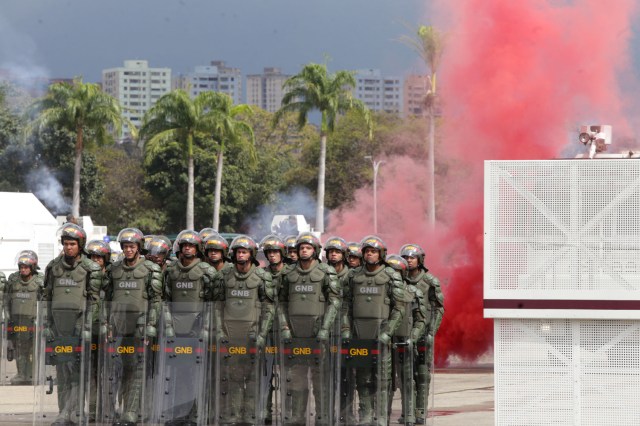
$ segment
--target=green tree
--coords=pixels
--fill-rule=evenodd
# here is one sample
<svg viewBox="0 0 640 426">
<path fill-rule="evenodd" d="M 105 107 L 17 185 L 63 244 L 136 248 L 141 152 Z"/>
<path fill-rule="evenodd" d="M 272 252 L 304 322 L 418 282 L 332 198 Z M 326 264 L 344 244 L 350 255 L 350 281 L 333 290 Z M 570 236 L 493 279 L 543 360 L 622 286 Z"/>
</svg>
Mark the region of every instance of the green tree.
<svg viewBox="0 0 640 426">
<path fill-rule="evenodd" d="M 286 113 L 297 113 L 299 127 L 305 126 L 310 111 L 318 110 L 321 114 L 319 159 L 318 170 L 316 218 L 315 231 L 324 232 L 325 173 L 326 162 L 327 136 L 333 132 L 338 115 L 352 109 L 360 111 L 364 116 L 367 123 L 371 126 L 370 112 L 362 102 L 353 98 L 350 89 L 355 87 L 355 78 L 351 72 L 339 71 L 334 74 L 329 74 L 325 65 L 311 63 L 304 66 L 300 72 L 286 80 L 283 86 L 286 93 L 282 101 L 282 107 L 274 114 L 274 123 L 278 123 Z"/>
<path fill-rule="evenodd" d="M 433 229 L 435 226 L 435 123 L 437 106 L 436 75 L 444 49 L 444 36 L 439 30 L 432 26 L 421 25 L 415 31 L 415 36 L 402 36 L 399 40 L 416 51 L 427 67 L 430 84 L 425 95 L 424 101 L 429 119 L 428 146 L 428 155 L 427 170 L 430 180 L 428 187 L 428 223 Z"/>
<path fill-rule="evenodd" d="M 194 154 L 197 140 L 212 140 L 213 136 L 221 133 L 223 128 L 219 111 L 220 105 L 224 103 L 221 99 L 225 95 L 211 91 L 199 93 L 193 101 L 184 90 L 175 90 L 161 97 L 145 116 L 139 137 L 145 142 L 145 161 L 148 166 L 159 153 L 166 152 L 165 148 L 169 147 L 178 152 L 187 163 L 186 228 L 194 229 Z"/>
<path fill-rule="evenodd" d="M 217 145 L 216 178 L 214 198 L 212 228 L 218 230 L 220 222 L 220 203 L 223 173 L 223 160 L 225 147 L 231 144 L 236 145 L 242 145 L 251 155 L 251 159 L 255 161 L 255 152 L 252 145 L 255 143 L 252 127 L 240 117 L 250 116 L 253 111 L 247 104 L 234 105 L 231 97 L 225 94 L 217 93 L 215 107 L 211 111 L 214 115 L 215 125 L 213 133 L 213 138 Z M 249 144 L 244 138 L 245 136 L 249 138 Z"/>
<path fill-rule="evenodd" d="M 121 128 L 123 121 L 120 105 L 116 99 L 103 92 L 97 84 L 89 83 L 83 83 L 81 78 L 76 78 L 72 83 L 64 82 L 55 83 L 50 86 L 46 95 L 33 103 L 29 109 L 31 115 L 37 114 L 28 127 L 30 132 L 37 128 L 41 129 L 53 124 L 69 131 L 75 136 L 75 149 L 73 175 L 72 206 L 72 213 L 75 217 L 80 215 L 80 204 L 81 176 L 83 160 L 83 153 L 85 146 L 92 143 L 105 144 L 112 140 L 107 130 L 109 126 L 117 129 Z M 91 138 L 84 137 L 91 134 Z"/>
</svg>

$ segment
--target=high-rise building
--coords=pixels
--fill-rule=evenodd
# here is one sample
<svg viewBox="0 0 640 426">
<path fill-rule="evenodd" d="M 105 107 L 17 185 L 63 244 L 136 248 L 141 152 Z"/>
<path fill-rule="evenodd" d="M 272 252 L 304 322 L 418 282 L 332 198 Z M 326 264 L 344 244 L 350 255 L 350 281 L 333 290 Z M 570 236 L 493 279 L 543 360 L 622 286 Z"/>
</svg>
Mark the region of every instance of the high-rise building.
<svg viewBox="0 0 640 426">
<path fill-rule="evenodd" d="M 376 69 L 362 69 L 355 72 L 356 85 L 353 91 L 355 98 L 361 100 L 370 110 L 389 113 L 402 114 L 403 100 L 402 83 L 402 79 L 398 77 L 386 76 L 382 76 L 380 70 Z"/>
<path fill-rule="evenodd" d="M 133 125 L 140 128 L 145 113 L 152 107 L 159 98 L 171 90 L 171 68 L 149 68 L 147 60 L 125 60 L 123 67 L 106 69 L 102 71 L 102 87 L 104 91 L 118 100 L 123 110 L 123 116 L 129 119 Z M 122 138 L 128 137 L 131 133 L 125 124 L 122 130 Z"/>
<path fill-rule="evenodd" d="M 290 76 L 283 74 L 279 68 L 271 67 L 265 67 L 262 74 L 247 75 L 247 104 L 251 105 L 255 105 L 269 112 L 276 112 L 281 106 L 281 102 L 284 95 L 283 84 Z"/>
<path fill-rule="evenodd" d="M 213 91 L 228 94 L 233 100 L 234 104 L 240 104 L 242 101 L 242 76 L 239 68 L 235 68 L 227 67 L 224 61 L 211 61 L 210 65 L 196 66 L 192 72 L 176 77 L 173 83 L 173 87 L 185 90 L 193 97 L 197 96 L 200 92 Z"/>
<path fill-rule="evenodd" d="M 413 115 L 420 116 L 425 114 L 425 100 L 430 84 L 429 76 L 412 74 L 406 77 L 404 81 L 403 93 L 404 105 L 403 110 L 405 115 Z"/>
</svg>

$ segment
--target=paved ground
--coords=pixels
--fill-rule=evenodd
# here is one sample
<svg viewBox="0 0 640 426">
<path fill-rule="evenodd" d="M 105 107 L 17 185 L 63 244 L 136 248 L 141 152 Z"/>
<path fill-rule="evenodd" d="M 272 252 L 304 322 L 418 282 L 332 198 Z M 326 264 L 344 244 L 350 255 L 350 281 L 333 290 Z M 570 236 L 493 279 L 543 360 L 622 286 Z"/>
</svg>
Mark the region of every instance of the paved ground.
<svg viewBox="0 0 640 426">
<path fill-rule="evenodd" d="M 494 416 L 494 380 L 493 369 L 491 364 L 475 368 L 457 368 L 437 369 L 434 376 L 430 416 L 426 424 L 433 426 L 459 426 L 463 425 L 484 426 L 491 426 L 495 425 Z M 0 386 L 0 413 L 14 413 L 10 417 L 0 414 L 0 425 L 20 425 L 29 423 L 20 421 L 21 418 L 29 418 L 34 404 L 35 397 L 33 388 L 26 386 Z M 391 425 L 397 424 L 400 411 L 400 396 L 396 394 L 393 404 L 393 411 L 391 417 Z M 55 393 L 45 396 L 50 403 L 55 401 Z"/>
</svg>

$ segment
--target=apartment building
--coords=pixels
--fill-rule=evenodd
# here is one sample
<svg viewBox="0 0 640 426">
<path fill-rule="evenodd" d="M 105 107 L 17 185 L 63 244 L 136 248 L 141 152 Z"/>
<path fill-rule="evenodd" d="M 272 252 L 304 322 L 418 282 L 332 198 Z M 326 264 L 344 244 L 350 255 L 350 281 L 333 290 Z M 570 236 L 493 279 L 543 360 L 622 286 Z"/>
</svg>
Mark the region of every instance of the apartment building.
<svg viewBox="0 0 640 426">
<path fill-rule="evenodd" d="M 242 103 L 242 76 L 239 68 L 227 67 L 224 61 L 215 60 L 217 61 L 211 61 L 209 65 L 196 66 L 193 71 L 186 74 L 177 76 L 174 80 L 173 84 L 173 88 L 185 90 L 193 97 L 197 96 L 200 92 L 211 91 L 224 93 L 230 96 L 233 100 L 234 104 L 238 104 Z"/>
<path fill-rule="evenodd" d="M 106 69 L 102 71 L 102 87 L 104 91 L 118 100 L 123 110 L 123 116 L 127 118 L 137 127 L 141 126 L 144 115 L 155 103 L 159 98 L 171 90 L 171 68 L 150 68 L 147 60 L 125 60 L 123 67 Z M 122 130 L 121 138 L 125 139 L 130 135 L 130 131 L 125 124 Z"/>
<path fill-rule="evenodd" d="M 370 110 L 374 111 L 401 114 L 403 113 L 403 78 L 388 76 L 383 76 L 379 69 L 362 69 L 355 72 L 356 85 L 353 91 L 354 97 L 362 101 Z"/>
<path fill-rule="evenodd" d="M 403 97 L 404 103 L 403 110 L 405 115 L 410 115 L 421 116 L 426 114 L 424 100 L 430 86 L 429 76 L 412 74 L 407 76 L 404 80 L 403 91 Z"/>
<path fill-rule="evenodd" d="M 290 76 L 282 73 L 280 68 L 272 67 L 265 67 L 262 74 L 247 75 L 246 80 L 246 94 L 247 104 L 257 106 L 267 111 L 272 113 L 278 110 L 281 106 L 281 102 L 284 95 L 283 84 Z"/>
</svg>

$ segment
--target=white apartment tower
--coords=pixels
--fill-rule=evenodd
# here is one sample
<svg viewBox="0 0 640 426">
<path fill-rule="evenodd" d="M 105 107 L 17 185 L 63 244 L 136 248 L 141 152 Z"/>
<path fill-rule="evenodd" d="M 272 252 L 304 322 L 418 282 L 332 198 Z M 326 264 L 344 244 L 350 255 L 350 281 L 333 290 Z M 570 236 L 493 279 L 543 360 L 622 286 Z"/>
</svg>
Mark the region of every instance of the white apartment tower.
<svg viewBox="0 0 640 426">
<path fill-rule="evenodd" d="M 282 99 L 285 93 L 283 90 L 283 83 L 291 76 L 283 74 L 279 68 L 271 67 L 264 67 L 263 74 L 247 75 L 247 104 L 251 105 L 255 105 L 271 113 L 275 112 L 280 108 Z"/>
<path fill-rule="evenodd" d="M 228 94 L 233 100 L 234 104 L 238 104 L 242 103 L 242 76 L 239 68 L 235 68 L 227 67 L 224 61 L 211 61 L 210 65 L 196 66 L 193 72 L 178 76 L 174 82 L 174 88 L 178 88 L 187 91 L 193 97 L 197 96 L 200 92 L 213 91 Z"/>
<path fill-rule="evenodd" d="M 149 68 L 147 60 L 125 60 L 123 67 L 106 69 L 102 71 L 102 86 L 104 91 L 118 100 L 123 110 L 123 116 L 127 118 L 137 127 L 141 126 L 144 115 L 155 103 L 159 98 L 171 90 L 171 68 Z M 122 138 L 128 137 L 131 133 L 125 124 L 122 130 Z"/>
<path fill-rule="evenodd" d="M 403 83 L 401 78 L 388 76 L 382 76 L 380 70 L 376 69 L 363 69 L 355 71 L 356 86 L 354 90 L 354 97 L 362 101 L 370 110 L 374 111 L 401 114 L 403 106 Z"/>
</svg>

